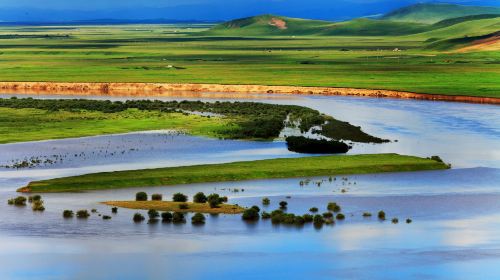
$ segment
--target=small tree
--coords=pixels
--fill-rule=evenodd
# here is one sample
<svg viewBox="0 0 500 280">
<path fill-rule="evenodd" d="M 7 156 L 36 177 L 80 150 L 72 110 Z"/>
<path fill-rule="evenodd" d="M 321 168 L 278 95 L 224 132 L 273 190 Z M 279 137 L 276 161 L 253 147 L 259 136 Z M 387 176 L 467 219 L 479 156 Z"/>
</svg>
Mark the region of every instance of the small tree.
<svg viewBox="0 0 500 280">
<path fill-rule="evenodd" d="M 261 218 L 264 219 L 270 219 L 271 217 L 270 213 L 264 211 L 263 213 L 262 211 Z"/>
<path fill-rule="evenodd" d="M 179 209 L 184 210 L 189 209 L 189 205 L 186 203 L 182 203 L 178 205 Z"/>
<path fill-rule="evenodd" d="M 208 202 L 211 208 L 216 208 L 221 204 L 224 202 L 222 198 L 217 194 L 210 194 L 207 198 L 207 202 Z"/>
<path fill-rule="evenodd" d="M 113 207 L 111 210 L 112 213 L 116 214 L 118 212 L 118 208 L 117 207 Z"/>
<path fill-rule="evenodd" d="M 260 208 L 258 206 L 254 205 L 255 206 L 250 207 L 256 210 L 258 212 L 260 212 Z"/>
<path fill-rule="evenodd" d="M 191 219 L 192 223 L 193 224 L 198 225 L 205 224 L 205 217 L 204 215 L 200 213 L 197 213 L 193 215 Z"/>
<path fill-rule="evenodd" d="M 339 220 L 344 220 L 345 219 L 345 215 L 341 213 L 339 213 L 336 215 L 336 219 Z"/>
<path fill-rule="evenodd" d="M 45 211 L 45 208 L 43 204 L 43 200 L 35 200 L 34 202 L 33 200 L 32 209 L 33 211 L 37 211 L 41 212 Z"/>
<path fill-rule="evenodd" d="M 179 212 L 174 212 L 172 216 L 172 222 L 175 223 L 185 223 L 186 221 L 185 222 L 185 217 L 183 213 Z"/>
<path fill-rule="evenodd" d="M 313 216 L 309 214 L 304 214 L 303 216 L 304 222 L 309 223 L 313 221 Z"/>
<path fill-rule="evenodd" d="M 108 215 L 104 215 L 102 216 L 103 220 L 110 220 L 112 217 Z"/>
<path fill-rule="evenodd" d="M 195 194 L 193 198 L 193 202 L 196 203 L 206 203 L 207 201 L 207 197 L 203 192 L 199 192 Z"/>
<path fill-rule="evenodd" d="M 148 212 L 149 219 L 153 220 L 158 218 L 159 217 L 159 213 L 158 211 L 154 209 L 150 209 Z"/>
<path fill-rule="evenodd" d="M 27 201 L 26 197 L 22 196 L 20 196 L 16 197 L 13 201 L 13 204 L 17 206 L 26 206 L 26 201 Z"/>
<path fill-rule="evenodd" d="M 327 219 L 329 219 L 333 217 L 333 214 L 330 212 L 326 212 L 322 214 L 323 217 Z"/>
<path fill-rule="evenodd" d="M 281 209 L 286 209 L 288 204 L 289 203 L 285 201 L 281 201 L 279 204 Z"/>
<path fill-rule="evenodd" d="M 393 218 L 392 221 L 393 224 L 398 224 L 399 223 L 399 219 L 397 218 Z"/>
<path fill-rule="evenodd" d="M 173 216 L 171 212 L 163 212 L 161 215 L 163 223 L 164 222 L 171 222 L 173 217 Z"/>
<path fill-rule="evenodd" d="M 314 216 L 313 221 L 314 225 L 323 225 L 324 221 L 324 220 L 323 216 L 319 215 L 319 214 L 315 215 Z"/>
<path fill-rule="evenodd" d="M 380 220 L 384 220 L 386 219 L 386 215 L 384 211 L 382 211 L 382 210 L 378 212 L 378 217 Z"/>
<path fill-rule="evenodd" d="M 412 219 L 408 218 L 406 220 L 407 225 L 408 224 L 412 223 Z"/>
<path fill-rule="evenodd" d="M 89 217 L 90 215 L 88 211 L 86 210 L 78 210 L 76 213 L 76 217 L 80 219 L 85 219 Z"/>
<path fill-rule="evenodd" d="M 249 208 L 245 210 L 242 215 L 242 219 L 245 220 L 250 221 L 254 221 L 259 219 L 259 213 L 256 209 L 252 208 Z"/>
<path fill-rule="evenodd" d="M 313 207 L 309 209 L 310 212 L 315 213 L 319 211 L 320 210 L 316 207 Z"/>
<path fill-rule="evenodd" d="M 152 200 L 155 201 L 162 201 L 162 194 L 153 194 L 151 197 Z"/>
<path fill-rule="evenodd" d="M 270 199 L 266 197 L 262 199 L 262 204 L 265 205 L 269 205 L 270 203 Z"/>
<path fill-rule="evenodd" d="M 341 210 L 341 208 L 337 203 L 333 202 L 329 202 L 327 206 L 327 210 L 332 211 L 336 213 L 340 212 Z"/>
<path fill-rule="evenodd" d="M 73 211 L 69 210 L 64 210 L 63 213 L 63 217 L 66 218 L 72 218 L 74 215 Z"/>
<path fill-rule="evenodd" d="M 363 215 L 363 217 L 371 217 L 372 215 L 372 214 L 368 212 L 364 212 Z"/>
<path fill-rule="evenodd" d="M 147 201 L 148 199 L 148 195 L 144 192 L 139 192 L 137 193 L 136 194 L 136 201 Z"/>
<path fill-rule="evenodd" d="M 186 202 L 188 201 L 188 197 L 185 195 L 181 193 L 175 193 L 173 196 L 173 201 L 176 202 Z"/>
<path fill-rule="evenodd" d="M 137 223 L 141 222 L 145 220 L 145 218 L 142 214 L 138 213 L 135 213 L 133 217 L 133 221 Z"/>
</svg>

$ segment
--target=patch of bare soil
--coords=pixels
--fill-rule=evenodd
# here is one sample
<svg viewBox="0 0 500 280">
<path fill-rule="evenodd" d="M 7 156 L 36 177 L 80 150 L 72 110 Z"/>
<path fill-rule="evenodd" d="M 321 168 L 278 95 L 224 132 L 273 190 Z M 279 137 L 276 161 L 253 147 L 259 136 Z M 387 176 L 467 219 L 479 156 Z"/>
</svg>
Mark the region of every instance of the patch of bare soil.
<svg viewBox="0 0 500 280">
<path fill-rule="evenodd" d="M 269 21 L 269 25 L 274 26 L 281 30 L 284 30 L 288 28 L 287 25 L 286 21 L 277 18 L 273 18 Z"/>
</svg>

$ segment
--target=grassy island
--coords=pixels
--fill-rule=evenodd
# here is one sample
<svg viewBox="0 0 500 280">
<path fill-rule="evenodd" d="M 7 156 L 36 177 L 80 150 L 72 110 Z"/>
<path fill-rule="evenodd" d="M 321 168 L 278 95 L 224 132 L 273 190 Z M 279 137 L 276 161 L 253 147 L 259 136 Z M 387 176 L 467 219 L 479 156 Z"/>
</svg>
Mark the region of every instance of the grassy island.
<svg viewBox="0 0 500 280">
<path fill-rule="evenodd" d="M 239 162 L 230 163 L 201 165 L 125 171 L 100 173 L 32 182 L 18 191 L 25 192 L 63 192 L 97 190 L 138 187 L 176 185 L 211 182 L 236 181 L 259 179 L 284 178 L 316 176 L 324 176 L 346 174 L 360 174 L 386 172 L 397 172 L 445 169 L 449 167 L 445 164 L 435 160 L 395 154 L 371 154 L 369 155 L 337 156 L 328 156 L 276 159 Z"/>
<path fill-rule="evenodd" d="M 213 208 L 207 203 L 180 202 L 164 201 L 107 201 L 102 203 L 110 206 L 117 207 L 133 209 L 137 209 L 148 210 L 153 209 L 159 211 L 163 211 L 184 212 L 182 213 L 191 212 L 196 213 L 219 214 L 238 214 L 243 212 L 244 208 L 236 205 L 226 204 L 221 204 L 217 207 Z M 188 209 L 181 209 L 180 204 L 186 204 Z"/>
</svg>

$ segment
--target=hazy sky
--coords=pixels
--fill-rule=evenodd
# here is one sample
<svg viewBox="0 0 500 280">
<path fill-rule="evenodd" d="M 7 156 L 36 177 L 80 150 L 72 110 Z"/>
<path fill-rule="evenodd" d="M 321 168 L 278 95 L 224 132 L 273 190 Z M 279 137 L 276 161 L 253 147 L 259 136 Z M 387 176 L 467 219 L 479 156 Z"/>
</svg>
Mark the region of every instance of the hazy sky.
<svg viewBox="0 0 500 280">
<path fill-rule="evenodd" d="M 396 8 L 419 2 L 437 2 L 432 0 L 425 1 L 419 0 L 0 0 L 0 20 L 17 21 L 34 21 L 38 20 L 51 21 L 87 19 L 187 19 L 210 20 L 223 20 L 265 13 L 270 13 L 291 16 L 327 19 L 344 19 L 361 16 L 383 13 Z M 473 5 L 481 5 L 500 6 L 500 0 L 450 0 L 446 2 Z"/>
</svg>

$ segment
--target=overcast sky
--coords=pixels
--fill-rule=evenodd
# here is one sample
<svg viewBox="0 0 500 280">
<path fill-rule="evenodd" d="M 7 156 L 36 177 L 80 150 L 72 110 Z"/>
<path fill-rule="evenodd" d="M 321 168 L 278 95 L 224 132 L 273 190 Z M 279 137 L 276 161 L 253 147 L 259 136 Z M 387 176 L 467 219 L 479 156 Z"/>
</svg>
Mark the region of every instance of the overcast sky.
<svg viewBox="0 0 500 280">
<path fill-rule="evenodd" d="M 265 13 L 270 13 L 290 16 L 336 20 L 375 14 L 384 13 L 396 8 L 419 2 L 437 2 L 432 0 L 425 1 L 419 0 L 0 0 L 0 20 L 9 21 L 34 21 L 38 20 L 49 21 L 93 19 L 153 19 L 218 20 L 224 20 Z M 446 2 L 470 5 L 479 5 L 500 6 L 500 0 L 450 0 Z"/>
</svg>

